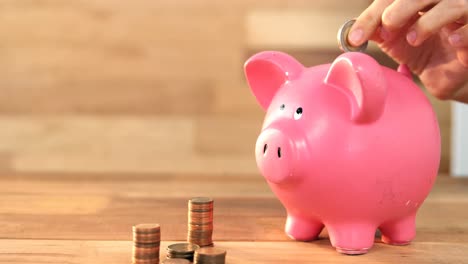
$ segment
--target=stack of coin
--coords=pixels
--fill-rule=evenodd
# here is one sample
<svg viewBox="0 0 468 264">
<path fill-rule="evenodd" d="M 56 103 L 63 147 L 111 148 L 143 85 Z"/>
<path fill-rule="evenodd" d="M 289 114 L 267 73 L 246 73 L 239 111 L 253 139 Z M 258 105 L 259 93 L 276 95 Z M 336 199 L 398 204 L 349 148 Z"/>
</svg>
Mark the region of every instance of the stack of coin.
<svg viewBox="0 0 468 264">
<path fill-rule="evenodd" d="M 133 227 L 133 243 L 134 241 L 133 250 L 133 264 L 159 264 L 160 242 L 160 224 L 139 224 L 134 226 Z"/>
<path fill-rule="evenodd" d="M 193 262 L 194 252 L 200 248 L 198 245 L 189 243 L 176 243 L 178 244 L 173 244 L 168 246 L 167 249 L 167 259 L 185 259 L 191 261 L 189 262 Z"/>
<path fill-rule="evenodd" d="M 187 241 L 191 243 L 199 245 L 200 247 L 209 246 L 213 245 L 212 237 L 213 231 L 213 199 L 205 197 L 196 197 L 189 200 L 188 207 L 189 210 L 188 215 L 188 232 Z"/>
<path fill-rule="evenodd" d="M 225 264 L 226 252 L 225 250 L 220 249 L 213 247 L 204 247 L 206 248 L 201 248 L 195 252 L 194 260 L 194 264 Z"/>
</svg>

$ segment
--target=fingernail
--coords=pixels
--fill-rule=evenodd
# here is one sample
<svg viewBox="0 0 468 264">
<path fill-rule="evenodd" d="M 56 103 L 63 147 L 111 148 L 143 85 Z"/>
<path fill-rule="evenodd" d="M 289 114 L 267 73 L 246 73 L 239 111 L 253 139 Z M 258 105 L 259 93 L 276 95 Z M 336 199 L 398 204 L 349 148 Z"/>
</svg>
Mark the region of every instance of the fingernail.
<svg viewBox="0 0 468 264">
<path fill-rule="evenodd" d="M 456 33 L 449 36 L 449 41 L 451 45 L 456 46 L 459 44 L 460 44 L 461 40 L 461 36 L 458 34 Z"/>
<path fill-rule="evenodd" d="M 390 34 L 388 30 L 387 30 L 383 27 L 381 27 L 380 32 L 380 37 L 384 40 L 388 40 L 390 38 Z"/>
<path fill-rule="evenodd" d="M 362 40 L 363 36 L 363 30 L 361 29 L 355 29 L 349 34 L 348 38 L 350 42 L 353 46 L 357 46 L 360 45 L 360 41 Z"/>
<path fill-rule="evenodd" d="M 413 30 L 409 32 L 406 37 L 408 42 L 411 44 L 414 44 L 416 40 L 417 36 L 416 31 Z"/>
</svg>

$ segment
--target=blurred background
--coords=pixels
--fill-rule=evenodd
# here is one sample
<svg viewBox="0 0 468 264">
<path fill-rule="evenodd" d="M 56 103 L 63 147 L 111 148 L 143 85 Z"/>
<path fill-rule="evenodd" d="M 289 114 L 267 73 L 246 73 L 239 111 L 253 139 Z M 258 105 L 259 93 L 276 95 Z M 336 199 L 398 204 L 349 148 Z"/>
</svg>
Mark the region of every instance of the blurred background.
<svg viewBox="0 0 468 264">
<path fill-rule="evenodd" d="M 198 175 L 248 175 L 257 174 L 254 155 L 254 145 L 265 115 L 253 98 L 243 76 L 243 63 L 250 55 L 262 50 L 279 50 L 290 53 L 306 66 L 330 62 L 341 53 L 336 42 L 336 31 L 345 21 L 358 15 L 369 4 L 369 0 L 342 1 L 336 0 L 238 0 L 223 1 L 203 0 L 141 0 L 129 1 L 107 0 L 1 0 L 0 5 L 0 169 L 1 175 L 23 173 L 78 175 L 141 174 L 180 175 L 191 177 Z M 443 174 L 449 173 L 451 134 L 451 104 L 430 98 L 438 114 L 442 135 L 442 157 L 440 169 Z M 382 63 L 391 67 L 397 66 L 392 61 L 372 46 L 369 52 Z"/>
</svg>

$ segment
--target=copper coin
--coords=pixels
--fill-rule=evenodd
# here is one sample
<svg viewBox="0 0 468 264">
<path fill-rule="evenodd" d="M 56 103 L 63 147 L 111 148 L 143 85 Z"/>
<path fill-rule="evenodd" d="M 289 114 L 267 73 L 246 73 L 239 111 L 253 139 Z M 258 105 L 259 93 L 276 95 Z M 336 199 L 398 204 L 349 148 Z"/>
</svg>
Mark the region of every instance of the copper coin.
<svg viewBox="0 0 468 264">
<path fill-rule="evenodd" d="M 194 225 L 190 225 L 192 226 L 188 226 L 188 230 L 191 231 L 213 231 L 213 226 Z"/>
<path fill-rule="evenodd" d="M 187 236 L 187 239 L 191 241 L 212 241 L 212 236 Z M 197 242 L 196 244 L 198 245 Z"/>
<path fill-rule="evenodd" d="M 190 225 L 192 226 L 188 226 L 188 230 L 191 231 L 213 231 L 213 226 L 196 225 Z"/>
<path fill-rule="evenodd" d="M 192 262 L 193 261 L 194 253 L 189 253 L 191 254 L 167 254 L 166 258 L 169 259 L 186 259 Z"/>
<path fill-rule="evenodd" d="M 195 226 L 199 227 L 197 226 L 204 227 L 211 227 L 213 226 L 213 222 L 206 222 L 194 223 L 190 223 L 190 220 L 188 223 L 188 226 Z"/>
<path fill-rule="evenodd" d="M 153 234 L 134 234 L 133 237 L 133 241 L 136 243 L 156 243 L 160 242 L 161 238 L 159 233 L 155 235 Z"/>
<path fill-rule="evenodd" d="M 201 239 L 191 238 L 187 241 L 191 241 L 190 242 L 195 244 L 195 243 L 200 246 L 203 246 L 213 243 L 213 240 L 211 239 Z"/>
<path fill-rule="evenodd" d="M 213 241 L 210 241 L 206 242 L 199 242 L 199 246 L 202 248 L 205 247 L 209 247 L 213 246 Z"/>
<path fill-rule="evenodd" d="M 189 202 L 188 205 L 189 209 L 192 210 L 196 210 L 194 211 L 201 210 L 210 210 L 212 211 L 214 207 L 214 203 L 208 203 L 204 204 L 200 203 L 193 203 Z"/>
<path fill-rule="evenodd" d="M 197 252 L 198 255 L 207 256 L 225 256 L 226 254 L 226 250 L 215 247 L 208 247 L 206 248 L 200 248 Z"/>
<path fill-rule="evenodd" d="M 134 243 L 134 247 L 141 248 L 159 248 L 160 246 L 160 242 L 155 242 L 157 243 Z"/>
<path fill-rule="evenodd" d="M 194 204 L 209 204 L 213 203 L 213 199 L 208 197 L 195 197 L 191 199 L 190 198 L 189 203 Z"/>
<path fill-rule="evenodd" d="M 193 258 L 194 253 L 186 254 L 169 254 L 169 253 L 165 256 L 168 258 L 178 258 L 189 259 Z"/>
<path fill-rule="evenodd" d="M 213 211 L 205 212 L 194 212 L 190 211 L 189 213 L 189 217 L 195 217 L 200 218 L 213 217 Z"/>
<path fill-rule="evenodd" d="M 196 219 L 189 219 L 188 222 L 188 224 L 193 225 L 202 225 L 209 226 L 209 225 L 213 226 L 213 219 L 202 219 L 204 220 Z"/>
<path fill-rule="evenodd" d="M 221 264 L 225 264 L 226 252 L 225 250 L 214 247 L 203 247 L 205 248 L 200 248 L 195 254 L 194 259 L 194 263 L 197 264 L 206 263 Z"/>
<path fill-rule="evenodd" d="M 187 232 L 190 234 L 198 235 L 207 234 L 212 234 L 213 232 L 212 228 L 211 230 L 195 230 L 191 229 Z"/>
<path fill-rule="evenodd" d="M 205 229 L 213 228 L 213 221 L 209 222 L 205 222 L 197 220 L 191 221 L 193 220 L 189 220 L 188 223 L 187 227 L 189 228 L 191 226 L 204 226 Z M 199 227 L 202 228 L 204 227 Z"/>
<path fill-rule="evenodd" d="M 161 235 L 159 232 L 157 233 L 133 233 L 132 237 L 134 238 L 132 239 L 160 239 Z"/>
<path fill-rule="evenodd" d="M 210 238 L 200 238 L 188 237 L 187 240 L 188 241 L 190 242 L 198 245 L 201 246 L 207 245 L 212 243 L 214 241 Z"/>
<path fill-rule="evenodd" d="M 177 243 L 175 244 L 170 245 L 167 247 L 167 251 L 171 253 L 192 253 L 196 250 L 199 249 L 199 246 L 195 244 L 187 243 Z"/>
<path fill-rule="evenodd" d="M 204 226 L 213 225 L 213 224 L 212 220 L 211 222 L 207 222 L 193 223 L 190 222 L 190 220 L 192 219 L 188 218 L 189 221 L 188 222 L 189 225 L 199 225 Z M 195 219 L 198 220 L 198 218 Z"/>
<path fill-rule="evenodd" d="M 209 242 L 211 243 L 213 241 L 211 237 L 188 237 L 188 240 L 190 240 L 190 242 L 196 244 L 196 245 L 200 245 L 200 243 L 204 245 L 208 243 Z"/>
<path fill-rule="evenodd" d="M 210 208 L 205 208 L 201 207 L 203 208 L 197 207 L 195 208 L 189 207 L 189 212 L 212 212 L 214 211 L 212 207 Z"/>
<path fill-rule="evenodd" d="M 201 217 L 192 217 L 194 216 L 190 217 L 189 215 L 188 221 L 189 219 L 190 223 L 206 223 L 213 222 L 213 216 Z"/>
<path fill-rule="evenodd" d="M 211 236 L 213 233 L 213 231 L 200 231 L 192 230 L 187 233 L 193 236 Z"/>
<path fill-rule="evenodd" d="M 201 210 L 213 210 L 214 206 L 214 203 L 200 204 L 193 203 L 189 202 L 188 206 L 190 210 L 196 210 L 194 211 Z"/>
<path fill-rule="evenodd" d="M 134 233 L 145 234 L 160 233 L 160 225 L 158 224 L 138 224 L 134 226 L 133 227 L 133 231 Z"/>
<path fill-rule="evenodd" d="M 202 239 L 198 238 L 192 238 L 190 237 L 186 240 L 189 241 L 191 243 L 195 244 L 199 246 L 205 246 L 209 245 L 213 243 L 213 240 L 210 238 L 206 238 Z"/>
</svg>

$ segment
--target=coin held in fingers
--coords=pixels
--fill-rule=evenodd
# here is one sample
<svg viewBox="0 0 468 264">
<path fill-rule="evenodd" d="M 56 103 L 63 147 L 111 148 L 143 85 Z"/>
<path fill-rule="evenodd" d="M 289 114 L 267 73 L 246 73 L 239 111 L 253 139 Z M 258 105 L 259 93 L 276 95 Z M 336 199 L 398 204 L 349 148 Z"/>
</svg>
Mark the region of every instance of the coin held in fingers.
<svg viewBox="0 0 468 264">
<path fill-rule="evenodd" d="M 338 43 L 339 46 L 342 51 L 347 52 L 364 52 L 367 48 L 368 44 L 368 40 L 359 46 L 355 46 L 351 45 L 348 41 L 348 36 L 350 32 L 350 30 L 352 26 L 356 21 L 356 19 L 351 19 L 344 23 L 339 30 L 337 35 Z"/>
</svg>

